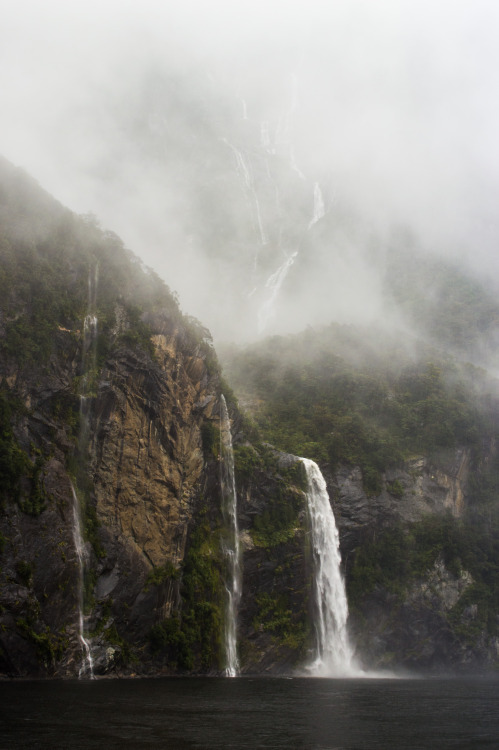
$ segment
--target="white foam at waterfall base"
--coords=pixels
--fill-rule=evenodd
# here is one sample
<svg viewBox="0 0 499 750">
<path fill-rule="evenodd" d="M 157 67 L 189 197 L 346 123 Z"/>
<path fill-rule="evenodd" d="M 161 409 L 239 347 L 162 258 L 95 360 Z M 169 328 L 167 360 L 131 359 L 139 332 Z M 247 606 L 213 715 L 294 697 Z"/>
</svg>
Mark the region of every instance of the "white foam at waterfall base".
<svg viewBox="0 0 499 750">
<path fill-rule="evenodd" d="M 227 579 L 225 585 L 227 597 L 225 624 L 226 677 L 236 677 L 239 673 L 239 662 L 237 652 L 237 616 L 242 587 L 241 580 L 239 533 L 237 518 L 237 496 L 235 483 L 234 460 L 230 422 L 225 399 L 222 394 L 221 399 L 221 476 L 222 510 L 225 523 L 225 536 L 223 542 L 223 552 L 227 562 Z"/>
<path fill-rule="evenodd" d="M 347 630 L 348 606 L 344 582 L 341 570 L 341 558 L 339 544 L 339 537 L 324 478 L 316 463 L 309 459 L 301 458 L 307 477 L 307 499 L 314 568 L 314 577 L 313 584 L 315 641 L 313 658 L 306 668 L 307 674 L 312 676 L 335 677 L 350 677 L 363 675 L 355 661 Z"/>
</svg>

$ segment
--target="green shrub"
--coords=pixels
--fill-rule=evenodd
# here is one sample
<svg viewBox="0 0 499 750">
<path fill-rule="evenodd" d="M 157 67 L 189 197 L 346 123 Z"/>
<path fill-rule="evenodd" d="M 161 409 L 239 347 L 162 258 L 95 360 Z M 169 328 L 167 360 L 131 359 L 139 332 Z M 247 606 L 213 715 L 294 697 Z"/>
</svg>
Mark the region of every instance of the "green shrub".
<svg viewBox="0 0 499 750">
<path fill-rule="evenodd" d="M 203 451 L 205 459 L 211 458 L 217 459 L 219 454 L 220 442 L 220 431 L 212 421 L 205 419 L 201 425 L 201 436 Z"/>
<path fill-rule="evenodd" d="M 169 560 L 162 566 L 155 566 L 148 574 L 144 588 L 147 592 L 150 586 L 158 586 L 166 582 L 171 581 L 178 580 L 180 576 L 180 572 Z"/>
<path fill-rule="evenodd" d="M 32 585 L 33 577 L 33 565 L 25 560 L 21 560 L 16 563 L 16 573 L 19 579 L 25 587 L 29 587 Z"/>
<path fill-rule="evenodd" d="M 392 482 L 387 484 L 386 488 L 387 492 L 398 499 L 402 498 L 404 493 L 404 489 L 402 485 L 399 480 L 395 480 Z"/>
</svg>

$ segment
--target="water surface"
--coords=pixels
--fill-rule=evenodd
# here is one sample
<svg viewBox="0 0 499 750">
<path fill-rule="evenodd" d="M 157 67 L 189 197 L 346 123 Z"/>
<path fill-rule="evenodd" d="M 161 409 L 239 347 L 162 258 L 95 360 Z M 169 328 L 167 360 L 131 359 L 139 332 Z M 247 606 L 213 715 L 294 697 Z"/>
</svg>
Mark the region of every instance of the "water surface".
<svg viewBox="0 0 499 750">
<path fill-rule="evenodd" d="M 156 680 L 40 682 L 0 682 L 0 748 L 43 748 L 72 750 L 82 748 L 163 748 L 167 750 L 269 748 L 320 750 L 420 750 L 455 748 L 470 750 L 499 747 L 499 680 L 424 680 L 237 678 L 173 678 Z"/>
</svg>

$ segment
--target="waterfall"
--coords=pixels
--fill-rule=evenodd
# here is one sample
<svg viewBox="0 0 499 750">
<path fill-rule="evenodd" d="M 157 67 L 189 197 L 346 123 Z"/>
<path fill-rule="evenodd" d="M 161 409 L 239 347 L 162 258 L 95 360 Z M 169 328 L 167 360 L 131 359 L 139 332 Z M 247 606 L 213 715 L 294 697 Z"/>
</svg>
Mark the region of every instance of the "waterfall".
<svg viewBox="0 0 499 750">
<path fill-rule="evenodd" d="M 352 676 L 359 673 L 354 662 L 353 651 L 349 641 L 347 630 L 348 607 L 344 581 L 340 570 L 341 558 L 339 544 L 339 536 L 329 498 L 325 481 L 317 464 L 310 459 L 301 458 L 307 477 L 307 497 L 314 570 L 314 581 L 313 588 L 314 598 L 316 639 L 314 659 L 307 669 L 308 673 L 317 676 Z"/>
<path fill-rule="evenodd" d="M 258 315 L 258 331 L 260 334 L 264 332 L 269 322 L 273 315 L 275 302 L 284 281 L 297 256 L 298 252 L 297 250 L 293 254 L 286 258 L 279 268 L 267 279 L 265 286 L 269 291 L 268 297 L 263 304 Z"/>
<path fill-rule="evenodd" d="M 321 189 L 319 183 L 315 181 L 314 186 L 314 195 L 313 216 L 308 226 L 309 229 L 319 221 L 325 214 L 325 206 L 323 197 Z"/>
<path fill-rule="evenodd" d="M 260 243 L 263 247 L 268 244 L 268 239 L 263 222 L 261 212 L 260 205 L 250 168 L 246 162 L 242 152 L 230 143 L 225 137 L 221 139 L 232 151 L 236 160 L 236 169 L 243 181 L 245 189 L 247 190 L 251 198 L 250 203 L 252 210 L 254 221 L 257 227 L 260 238 Z"/>
<path fill-rule="evenodd" d="M 253 194 L 256 216 L 260 237 L 260 242 L 262 246 L 268 245 L 268 238 L 263 224 L 260 207 L 260 204 L 255 190 L 253 188 Z"/>
<path fill-rule="evenodd" d="M 269 126 L 269 122 L 265 120 L 261 124 L 260 132 L 261 138 L 261 146 L 267 153 L 274 154 L 276 150 L 272 146 L 270 135 Z"/>
<path fill-rule="evenodd" d="M 237 97 L 241 103 L 242 111 L 242 119 L 244 120 L 248 120 L 247 104 L 245 99 L 239 96 Z"/>
<path fill-rule="evenodd" d="M 84 606 L 83 601 L 85 564 L 86 552 L 81 527 L 81 521 L 80 506 L 78 498 L 72 483 L 71 485 L 73 500 L 73 538 L 78 561 L 78 635 L 82 650 L 82 659 L 81 666 L 79 670 L 79 678 L 88 676 L 94 680 L 93 663 L 90 642 L 85 638 L 84 627 Z"/>
<path fill-rule="evenodd" d="M 221 476 L 222 510 L 225 523 L 225 537 L 223 543 L 223 552 L 227 561 L 228 574 L 226 584 L 227 599 L 225 623 L 226 676 L 231 677 L 237 676 L 239 672 L 239 662 L 237 654 L 237 615 L 238 607 L 241 596 L 241 573 L 239 536 L 237 518 L 237 498 L 235 482 L 234 460 L 230 423 L 225 397 L 221 395 Z"/>
<path fill-rule="evenodd" d="M 84 357 L 88 354 L 89 350 L 97 335 L 97 326 L 98 322 L 96 316 L 92 314 L 85 315 L 84 324 L 84 332 L 83 351 Z"/>
<path fill-rule="evenodd" d="M 82 364 L 84 372 L 91 365 L 95 365 L 96 352 L 95 351 L 95 344 L 97 336 L 97 326 L 98 322 L 95 313 L 97 302 L 97 294 L 99 275 L 99 266 L 97 262 L 93 272 L 89 268 L 88 283 L 88 292 L 87 313 L 84 319 L 83 358 Z"/>
<path fill-rule="evenodd" d="M 304 181 L 307 179 L 304 174 L 300 169 L 297 164 L 295 155 L 294 150 L 291 144 L 289 146 L 289 159 L 292 170 L 296 172 L 300 179 Z"/>
<path fill-rule="evenodd" d="M 88 435 L 89 419 L 89 391 L 92 391 L 92 380 L 95 376 L 97 360 L 97 349 L 98 319 L 95 313 L 97 302 L 97 292 L 99 273 L 99 267 L 97 263 L 93 272 L 89 269 L 88 282 L 88 295 L 87 312 L 83 324 L 83 340 L 81 369 L 82 373 L 82 379 L 80 389 L 80 430 L 79 443 L 80 453 L 85 450 Z"/>
<path fill-rule="evenodd" d="M 79 460 L 82 467 L 86 465 L 90 427 L 90 416 L 92 381 L 95 377 L 97 355 L 96 348 L 97 343 L 98 321 L 95 313 L 97 301 L 97 293 L 99 270 L 97 263 L 93 272 L 89 269 L 88 282 L 88 295 L 87 312 L 83 324 L 83 339 L 81 368 L 82 376 L 80 390 L 80 427 L 78 441 Z M 82 664 L 79 671 L 79 678 L 87 676 L 94 679 L 93 660 L 89 641 L 85 638 L 84 631 L 83 593 L 84 587 L 85 567 L 88 561 L 82 533 L 81 512 L 80 503 L 75 488 L 71 484 L 73 497 L 73 537 L 79 565 L 78 590 L 78 626 L 79 638 L 82 649 Z"/>
</svg>

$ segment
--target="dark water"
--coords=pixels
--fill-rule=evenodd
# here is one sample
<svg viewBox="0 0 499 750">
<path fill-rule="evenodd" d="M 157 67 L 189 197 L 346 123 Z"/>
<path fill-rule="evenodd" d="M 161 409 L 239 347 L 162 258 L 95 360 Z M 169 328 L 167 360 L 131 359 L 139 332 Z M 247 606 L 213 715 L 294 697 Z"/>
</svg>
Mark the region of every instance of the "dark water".
<svg viewBox="0 0 499 750">
<path fill-rule="evenodd" d="M 385 750 L 448 748 L 499 748 L 499 680 L 340 680 L 318 679 L 238 679 L 193 678 L 121 681 L 1 683 L 0 688 L 0 748 L 14 748 L 163 748 L 170 750 L 225 748 L 274 748 L 332 750 L 376 749 Z"/>
</svg>

